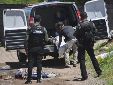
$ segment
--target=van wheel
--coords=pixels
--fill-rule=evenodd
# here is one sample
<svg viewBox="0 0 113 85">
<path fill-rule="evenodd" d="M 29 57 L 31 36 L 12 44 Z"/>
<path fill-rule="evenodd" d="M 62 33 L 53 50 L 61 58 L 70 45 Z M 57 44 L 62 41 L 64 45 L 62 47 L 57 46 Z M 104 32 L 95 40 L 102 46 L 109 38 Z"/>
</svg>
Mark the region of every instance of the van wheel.
<svg viewBox="0 0 113 85">
<path fill-rule="evenodd" d="M 25 54 L 26 53 L 21 53 L 21 52 L 17 50 L 17 55 L 19 62 L 24 63 L 26 63 L 27 57 Z"/>
</svg>

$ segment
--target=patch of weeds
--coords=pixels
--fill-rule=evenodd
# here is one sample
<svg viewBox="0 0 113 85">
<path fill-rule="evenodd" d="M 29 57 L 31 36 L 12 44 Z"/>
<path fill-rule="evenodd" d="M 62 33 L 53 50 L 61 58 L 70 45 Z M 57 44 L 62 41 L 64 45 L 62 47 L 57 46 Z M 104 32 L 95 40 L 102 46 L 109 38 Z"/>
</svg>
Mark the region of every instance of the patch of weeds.
<svg viewBox="0 0 113 85">
<path fill-rule="evenodd" d="M 107 81 L 108 85 L 113 85 L 113 81 L 110 80 L 113 80 L 113 57 L 107 57 L 103 59 L 99 58 L 98 60 L 102 69 L 103 73 L 102 71 L 102 78 L 103 78 Z"/>
<path fill-rule="evenodd" d="M 5 66 L 7 64 L 3 63 L 0 63 L 0 67 Z"/>
<path fill-rule="evenodd" d="M 107 84 L 108 85 L 113 85 L 113 55 L 108 55 L 107 57 L 103 59 L 104 58 L 99 57 L 98 60 L 98 61 L 100 65 L 101 70 L 102 68 L 102 76 L 100 78 L 104 80 L 106 80 Z M 102 46 L 99 50 L 99 46 L 98 48 L 97 46 L 98 50 L 96 48 L 95 51 L 96 56 L 97 55 L 103 53 L 111 53 L 109 52 L 113 51 L 113 43 L 109 43 L 106 45 L 107 49 L 103 47 Z M 89 69 L 91 69 L 91 72 L 94 73 L 95 73 L 93 69 L 94 69 L 91 61 L 89 56 L 87 54 L 86 57 L 86 61 L 87 59 L 86 64 Z M 103 50 L 104 48 L 104 52 Z"/>
<path fill-rule="evenodd" d="M 107 84 L 109 85 L 113 85 L 113 78 L 111 79 L 109 79 Z"/>
</svg>

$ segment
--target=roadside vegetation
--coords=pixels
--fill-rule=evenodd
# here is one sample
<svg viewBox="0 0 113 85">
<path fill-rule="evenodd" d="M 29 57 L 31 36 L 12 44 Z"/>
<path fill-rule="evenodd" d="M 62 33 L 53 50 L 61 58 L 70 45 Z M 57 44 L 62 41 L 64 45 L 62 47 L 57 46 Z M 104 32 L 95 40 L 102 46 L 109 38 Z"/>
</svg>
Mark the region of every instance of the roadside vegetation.
<svg viewBox="0 0 113 85">
<path fill-rule="evenodd" d="M 31 4 L 39 2 L 48 1 L 53 1 L 51 0 L 0 0 L 0 3 L 7 4 Z M 60 0 L 58 1 L 63 1 L 76 2 L 78 4 L 83 4 L 87 1 L 90 1 L 88 0 Z"/>
<path fill-rule="evenodd" d="M 98 45 L 98 49 L 95 50 L 96 55 L 99 54 L 109 53 L 107 54 L 109 55 L 104 58 L 101 58 L 101 56 L 98 58 L 97 58 L 101 68 L 103 72 L 102 71 L 102 75 L 103 76 L 99 77 L 107 82 L 107 85 L 113 85 L 113 54 L 109 54 L 112 50 L 113 52 L 113 41 L 110 42 L 104 46 L 103 45 L 100 49 Z M 86 54 L 87 55 L 86 60 L 87 68 L 91 69 L 92 73 L 95 75 L 96 74 L 93 68 L 92 64 L 88 55 Z"/>
</svg>

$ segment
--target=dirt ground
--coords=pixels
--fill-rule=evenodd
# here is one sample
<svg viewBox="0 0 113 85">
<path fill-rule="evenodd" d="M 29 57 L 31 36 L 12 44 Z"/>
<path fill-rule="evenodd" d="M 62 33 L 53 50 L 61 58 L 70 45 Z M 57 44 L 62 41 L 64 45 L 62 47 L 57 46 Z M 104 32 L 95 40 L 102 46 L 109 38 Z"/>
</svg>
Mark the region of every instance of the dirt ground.
<svg viewBox="0 0 113 85">
<path fill-rule="evenodd" d="M 36 82 L 36 80 L 33 80 L 31 85 L 102 85 L 106 85 L 106 84 L 105 80 L 103 80 L 100 78 L 94 78 L 96 75 L 95 70 L 93 73 L 92 70 L 88 68 L 87 70 L 88 72 L 88 79 L 84 81 L 80 81 L 81 76 L 80 75 L 80 70 L 79 65 L 78 63 L 76 67 L 71 66 L 71 68 L 64 68 L 63 63 L 64 63 L 63 59 L 59 59 L 55 64 L 55 61 L 53 59 L 49 59 L 47 60 L 43 60 L 43 71 L 46 72 L 51 72 L 59 75 L 56 75 L 58 76 L 52 78 L 48 78 L 42 79 L 42 83 L 38 84 Z M 12 69 L 10 70 L 5 71 L 8 72 L 16 72 L 14 71 L 20 68 L 27 69 L 26 66 L 21 66 L 18 62 L 16 55 L 16 53 L 14 52 L 7 52 L 3 49 L 5 48 L 0 48 L 0 64 L 1 62 L 0 66 L 3 66 L 7 64 L 7 65 L 11 66 Z M 5 79 L 0 79 L 0 85 L 26 85 L 24 84 L 26 80 L 20 79 L 16 79 L 12 78 L 14 79 L 3 80 Z M 13 61 L 11 60 L 12 58 L 13 60 Z M 2 73 L 1 70 L 0 73 Z M 3 59 L 6 58 L 8 59 Z"/>
<path fill-rule="evenodd" d="M 103 80 L 99 78 L 93 78 L 97 75 L 96 74 L 95 72 L 92 72 L 92 70 L 88 69 L 88 79 L 84 81 L 80 81 L 81 76 L 80 75 L 80 71 L 79 64 L 77 64 L 77 67 L 73 67 L 71 64 L 71 68 L 64 68 L 63 64 L 61 63 L 63 63 L 63 59 L 59 59 L 57 63 L 53 63 L 56 62 L 52 59 L 47 60 L 43 61 L 43 69 L 42 71 L 51 73 L 51 72 L 56 74 L 58 76 L 50 78 L 46 78 L 42 79 L 42 83 L 38 84 L 39 85 L 106 85 L 106 82 Z M 0 85 L 26 85 L 24 84 L 26 80 L 22 79 L 10 79 L 8 80 L 0 79 Z M 17 69 L 21 68 L 25 70 L 26 69 L 27 69 L 25 65 L 24 67 L 20 65 L 20 67 L 18 62 L 10 62 L 12 63 L 7 63 L 14 69 L 10 71 L 14 72 Z M 30 85 L 37 85 L 36 80 L 32 80 L 32 84 Z M 36 69 L 35 66 L 34 69 Z"/>
</svg>

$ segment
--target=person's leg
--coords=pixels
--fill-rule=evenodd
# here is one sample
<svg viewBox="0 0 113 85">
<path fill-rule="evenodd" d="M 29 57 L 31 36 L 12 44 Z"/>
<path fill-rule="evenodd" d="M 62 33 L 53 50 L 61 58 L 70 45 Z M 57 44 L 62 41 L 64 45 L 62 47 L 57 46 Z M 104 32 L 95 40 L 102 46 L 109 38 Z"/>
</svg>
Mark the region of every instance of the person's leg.
<svg viewBox="0 0 113 85">
<path fill-rule="evenodd" d="M 59 55 L 59 57 L 63 57 L 66 50 L 65 45 L 64 45 L 60 47 L 58 51 Z"/>
<path fill-rule="evenodd" d="M 67 43 L 65 44 L 59 48 L 59 57 L 60 57 L 64 56 L 65 62 L 65 67 L 69 67 L 70 63 L 69 55 L 68 44 Z"/>
<path fill-rule="evenodd" d="M 77 57 L 78 59 L 78 54 L 77 45 L 74 43 L 72 47 L 73 53 L 73 65 L 75 68 L 78 61 Z"/>
<path fill-rule="evenodd" d="M 42 55 L 38 55 L 37 58 L 37 83 L 40 83 L 41 81 L 41 77 L 42 65 Z"/>
<path fill-rule="evenodd" d="M 71 49 L 72 51 L 72 47 L 74 43 L 74 42 L 75 41 L 71 40 L 67 42 L 66 41 L 64 54 L 65 60 L 65 66 L 68 67 L 69 67 L 70 63 L 70 58 L 69 53 Z"/>
<path fill-rule="evenodd" d="M 83 47 L 78 47 L 78 56 L 80 63 L 80 68 L 81 72 L 82 80 L 86 80 L 88 78 L 85 64 L 85 48 Z"/>
<path fill-rule="evenodd" d="M 99 66 L 99 64 L 95 56 L 93 47 L 89 47 L 88 46 L 87 51 L 90 57 L 95 70 L 98 75 L 99 76 L 100 76 L 102 71 Z"/>
<path fill-rule="evenodd" d="M 34 62 L 34 57 L 31 52 L 28 56 L 28 73 L 27 82 L 26 80 L 25 84 L 32 83 L 31 80 L 32 70 Z"/>
<path fill-rule="evenodd" d="M 70 65 L 69 52 L 65 52 L 64 54 L 65 62 L 65 67 L 71 67 L 68 65 Z"/>
</svg>

